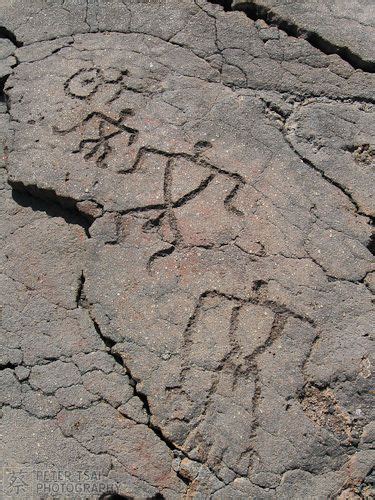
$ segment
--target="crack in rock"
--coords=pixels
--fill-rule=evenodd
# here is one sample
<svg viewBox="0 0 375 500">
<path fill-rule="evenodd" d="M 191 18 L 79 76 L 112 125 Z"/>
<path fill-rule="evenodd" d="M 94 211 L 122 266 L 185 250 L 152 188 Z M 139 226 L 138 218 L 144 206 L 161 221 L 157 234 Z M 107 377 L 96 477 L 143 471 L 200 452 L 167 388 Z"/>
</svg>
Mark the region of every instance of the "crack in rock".
<svg viewBox="0 0 375 500">
<path fill-rule="evenodd" d="M 78 210 L 76 201 L 71 198 L 60 196 L 52 189 L 42 188 L 33 184 L 26 185 L 21 182 L 15 181 L 8 177 L 8 182 L 13 191 L 13 199 L 20 205 L 24 207 L 29 207 L 33 210 L 43 212 L 52 217 L 61 217 L 69 224 L 75 224 L 81 226 L 85 231 L 87 237 L 90 238 L 89 229 L 95 219 L 85 212 Z"/>
<path fill-rule="evenodd" d="M 326 55 L 337 54 L 342 60 L 347 62 L 353 69 L 360 69 L 371 74 L 375 72 L 375 62 L 371 61 L 365 60 L 355 53 L 348 47 L 344 46 L 340 46 L 323 37 L 318 33 L 299 26 L 290 20 L 283 18 L 271 9 L 254 1 L 249 0 L 245 0 L 237 2 L 229 0 L 208 0 L 209 2 L 221 5 L 225 11 L 242 11 L 251 19 L 255 21 L 259 19 L 263 20 L 271 26 L 275 26 L 290 36 L 296 38 L 300 38 L 305 40 Z"/>
</svg>

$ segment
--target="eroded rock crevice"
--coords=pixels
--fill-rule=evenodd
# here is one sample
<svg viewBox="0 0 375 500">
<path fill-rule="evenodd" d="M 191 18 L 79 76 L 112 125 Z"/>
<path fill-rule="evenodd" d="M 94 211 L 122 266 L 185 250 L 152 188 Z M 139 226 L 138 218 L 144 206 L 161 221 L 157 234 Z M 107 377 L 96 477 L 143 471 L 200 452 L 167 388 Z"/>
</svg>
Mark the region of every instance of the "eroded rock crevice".
<svg viewBox="0 0 375 500">
<path fill-rule="evenodd" d="M 21 182 L 14 181 L 8 178 L 8 182 L 12 189 L 13 193 L 13 198 L 15 202 L 24 207 L 29 207 L 33 210 L 45 213 L 51 217 L 60 217 L 65 220 L 68 224 L 74 224 L 82 227 L 85 231 L 87 237 L 90 238 L 89 229 L 94 220 L 92 216 L 77 209 L 77 202 L 71 198 L 60 196 L 52 189 L 41 188 L 36 185 L 25 185 Z"/>
<path fill-rule="evenodd" d="M 348 47 L 340 46 L 325 38 L 315 31 L 311 31 L 294 23 L 289 19 L 284 19 L 270 8 L 250 0 L 246 0 L 242 2 L 232 2 L 229 0 L 219 0 L 215 1 L 209 0 L 213 3 L 221 5 L 225 11 L 242 11 L 251 19 L 255 21 L 262 20 L 271 26 L 275 26 L 290 36 L 296 38 L 302 38 L 311 44 L 311 45 L 327 55 L 334 54 L 339 55 L 341 59 L 345 61 L 355 69 L 360 69 L 366 72 L 375 73 L 375 62 L 362 59 L 359 55 L 354 52 Z"/>
</svg>

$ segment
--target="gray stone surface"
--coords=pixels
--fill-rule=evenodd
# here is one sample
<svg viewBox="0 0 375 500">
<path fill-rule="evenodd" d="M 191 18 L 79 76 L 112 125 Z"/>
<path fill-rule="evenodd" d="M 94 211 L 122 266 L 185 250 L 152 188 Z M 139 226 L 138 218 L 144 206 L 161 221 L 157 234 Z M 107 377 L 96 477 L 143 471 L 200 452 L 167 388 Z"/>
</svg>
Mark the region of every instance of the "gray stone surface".
<svg viewBox="0 0 375 500">
<path fill-rule="evenodd" d="M 374 208 L 374 75 L 274 26 L 202 0 L 135 2 L 34 1 L 0 2 L 4 37 L 0 49 L 11 74 L 6 80 L 0 117 L 3 148 L 1 198 L 2 391 L 2 465 L 30 470 L 101 471 L 105 489 L 90 495 L 92 499 L 113 488 L 127 498 L 294 498 L 371 498 L 374 451 L 372 385 L 375 263 L 370 249 Z M 349 13 L 360 38 L 367 28 L 358 9 Z M 338 36 L 326 21 L 327 39 L 338 45 Z M 292 21 L 306 31 L 306 26 L 297 17 Z"/>
<path fill-rule="evenodd" d="M 308 37 L 312 42 L 333 53 L 337 52 L 344 58 L 349 60 L 357 67 L 374 72 L 375 49 L 373 41 L 375 36 L 375 6 L 373 0 L 332 0 L 328 2 L 321 0 L 304 0 L 296 2 L 288 0 L 232 0 L 232 8 L 248 9 L 256 15 L 256 13 L 264 15 L 269 21 L 282 25 L 288 29 Z"/>
</svg>

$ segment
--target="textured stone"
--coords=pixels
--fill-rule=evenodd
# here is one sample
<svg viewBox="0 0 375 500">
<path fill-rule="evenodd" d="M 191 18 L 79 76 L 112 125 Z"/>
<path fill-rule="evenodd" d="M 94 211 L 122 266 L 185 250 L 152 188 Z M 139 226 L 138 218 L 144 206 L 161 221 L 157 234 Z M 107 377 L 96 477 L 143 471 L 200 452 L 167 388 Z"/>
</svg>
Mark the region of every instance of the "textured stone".
<svg viewBox="0 0 375 500">
<path fill-rule="evenodd" d="M 295 4 L 286 0 L 233 0 L 231 5 L 235 8 L 250 8 L 254 15 L 262 13 L 271 21 L 282 24 L 294 32 L 305 34 L 323 48 L 333 53 L 337 52 L 350 59 L 355 64 L 364 69 L 374 69 L 375 52 L 372 41 L 375 35 L 375 13 L 373 3 L 369 0 L 334 0 L 328 3 L 321 0 L 304 0 Z"/>
<path fill-rule="evenodd" d="M 138 2 L 23 2 L 17 0 L 2 6 L 3 37 L 1 47 L 4 93 L 0 116 L 3 151 L 1 158 L 1 275 L 2 456 L 5 464 L 47 469 L 100 470 L 110 485 L 127 498 L 342 498 L 371 494 L 373 453 L 372 350 L 374 271 L 372 227 L 374 212 L 374 83 L 372 50 L 370 8 L 365 0 L 338 9 L 337 1 L 329 8 L 322 2 L 303 2 L 291 10 L 290 2 L 254 1 L 248 13 L 227 11 L 205 0 Z M 336 28 L 339 15 L 347 18 Z"/>
</svg>

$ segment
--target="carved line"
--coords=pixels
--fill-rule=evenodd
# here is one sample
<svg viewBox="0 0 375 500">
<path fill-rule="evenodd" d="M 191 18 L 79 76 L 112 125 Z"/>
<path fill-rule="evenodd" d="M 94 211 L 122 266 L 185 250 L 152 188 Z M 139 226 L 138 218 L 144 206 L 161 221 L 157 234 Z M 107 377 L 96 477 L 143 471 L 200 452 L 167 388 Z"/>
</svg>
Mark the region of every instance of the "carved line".
<svg viewBox="0 0 375 500">
<path fill-rule="evenodd" d="M 315 322 L 308 317 L 301 315 L 284 306 L 258 296 L 250 297 L 245 299 L 234 295 L 225 294 L 215 290 L 210 290 L 201 294 L 189 319 L 183 334 L 184 341 L 182 369 L 180 375 L 180 384 L 182 389 L 192 367 L 190 359 L 191 347 L 193 343 L 191 333 L 198 323 L 204 303 L 207 298 L 219 297 L 234 303 L 231 313 L 230 324 L 228 332 L 228 338 L 231 349 L 223 358 L 212 376 L 212 384 L 207 396 L 204 409 L 200 416 L 199 421 L 194 425 L 195 429 L 203 421 L 211 405 L 219 380 L 219 373 L 224 369 L 233 368 L 237 357 L 240 352 L 240 346 L 236 334 L 238 327 L 238 320 L 241 309 L 247 304 L 253 304 L 269 308 L 275 315 L 268 337 L 262 344 L 255 348 L 251 354 L 244 357 L 243 362 L 237 365 L 233 373 L 233 390 L 239 382 L 245 383 L 252 374 L 255 388 L 252 399 L 253 427 L 250 440 L 255 440 L 259 423 L 257 412 L 262 392 L 260 377 L 260 372 L 257 361 L 258 356 L 273 345 L 276 340 L 281 337 L 289 318 L 294 318 L 315 327 Z M 250 444 L 248 449 L 241 456 L 247 453 L 251 455 L 250 468 L 256 454 L 254 447 Z M 256 285 L 253 289 L 257 289 Z"/>
</svg>

